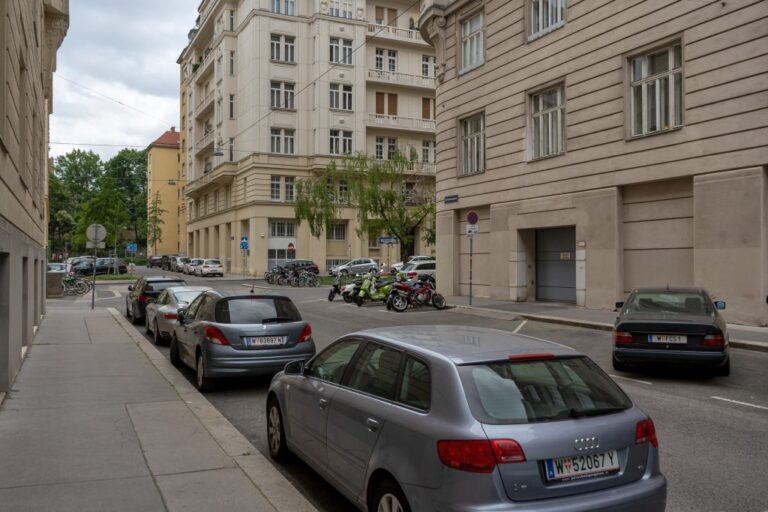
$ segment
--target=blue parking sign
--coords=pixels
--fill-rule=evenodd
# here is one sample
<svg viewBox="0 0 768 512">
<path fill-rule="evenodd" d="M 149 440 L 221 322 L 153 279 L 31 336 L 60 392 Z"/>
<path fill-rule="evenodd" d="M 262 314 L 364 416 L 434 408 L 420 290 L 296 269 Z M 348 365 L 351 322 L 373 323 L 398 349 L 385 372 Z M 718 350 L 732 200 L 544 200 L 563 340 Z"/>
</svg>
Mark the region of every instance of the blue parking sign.
<svg viewBox="0 0 768 512">
<path fill-rule="evenodd" d="M 240 239 L 240 249 L 243 250 L 247 250 L 249 249 L 248 242 L 248 237 L 246 236 L 242 236 Z"/>
<path fill-rule="evenodd" d="M 127 252 L 136 253 L 137 251 L 137 243 L 128 243 L 127 246 Z"/>
</svg>

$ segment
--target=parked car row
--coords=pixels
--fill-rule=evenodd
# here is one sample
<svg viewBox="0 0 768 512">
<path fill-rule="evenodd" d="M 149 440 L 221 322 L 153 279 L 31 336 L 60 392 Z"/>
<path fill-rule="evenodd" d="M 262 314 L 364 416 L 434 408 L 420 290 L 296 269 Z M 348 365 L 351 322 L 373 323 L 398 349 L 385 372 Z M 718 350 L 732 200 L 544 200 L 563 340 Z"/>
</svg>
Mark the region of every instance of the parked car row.
<svg viewBox="0 0 768 512">
<path fill-rule="evenodd" d="M 95 259 L 90 258 L 79 260 L 70 267 L 69 272 L 78 275 L 93 275 L 95 265 L 95 272 L 97 275 L 113 273 L 124 274 L 128 272 L 127 266 L 123 260 L 119 258 L 99 258 Z"/>
<path fill-rule="evenodd" d="M 194 258 L 190 258 L 172 255 L 166 255 L 162 256 L 152 256 L 147 261 L 147 268 L 157 267 L 172 272 L 178 272 L 189 275 L 206 276 L 224 276 L 224 270 L 220 260 L 216 259 Z"/>
</svg>

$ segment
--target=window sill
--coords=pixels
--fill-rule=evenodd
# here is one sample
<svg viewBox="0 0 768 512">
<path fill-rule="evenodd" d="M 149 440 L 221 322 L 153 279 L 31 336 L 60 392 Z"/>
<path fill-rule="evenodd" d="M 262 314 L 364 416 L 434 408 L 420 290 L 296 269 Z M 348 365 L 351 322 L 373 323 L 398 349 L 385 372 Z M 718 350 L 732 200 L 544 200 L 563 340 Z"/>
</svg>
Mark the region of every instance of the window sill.
<svg viewBox="0 0 768 512">
<path fill-rule="evenodd" d="M 272 110 L 276 111 L 291 112 L 297 112 L 297 109 L 295 108 L 290 108 L 276 107 L 272 106 L 271 109 Z"/>
<path fill-rule="evenodd" d="M 552 32 L 557 30 L 565 26 L 565 21 L 562 21 L 543 30 L 539 32 L 532 34 L 528 36 L 527 41 L 529 43 L 533 42 L 547 35 Z"/>
<path fill-rule="evenodd" d="M 655 136 L 666 134 L 673 132 L 679 131 L 683 129 L 683 125 L 657 131 L 638 135 L 632 135 L 625 137 L 625 141 L 628 142 L 635 140 L 639 140 Z"/>
<path fill-rule="evenodd" d="M 468 178 L 484 174 L 485 172 L 485 170 L 481 170 L 483 171 L 478 171 L 473 173 L 461 174 L 460 174 L 456 177 L 461 178 Z"/>
<path fill-rule="evenodd" d="M 280 60 L 270 59 L 270 62 L 276 64 L 281 64 L 293 66 L 296 66 L 297 63 L 294 61 L 286 61 Z"/>
<path fill-rule="evenodd" d="M 355 110 L 351 110 L 339 108 L 332 108 L 332 107 L 328 109 L 333 112 L 340 113 L 353 114 Z"/>
<path fill-rule="evenodd" d="M 459 70 L 458 75 L 460 77 L 472 71 L 481 67 L 485 64 L 485 60 L 483 59 L 482 61 L 470 67 L 463 68 Z"/>
<path fill-rule="evenodd" d="M 339 66 L 349 68 L 354 68 L 354 64 L 349 63 L 339 62 L 329 61 L 330 64 L 334 66 Z"/>
<path fill-rule="evenodd" d="M 565 155 L 567 151 L 563 151 L 549 155 L 534 157 L 527 160 L 527 163 L 531 163 L 543 160 L 554 158 Z"/>
</svg>

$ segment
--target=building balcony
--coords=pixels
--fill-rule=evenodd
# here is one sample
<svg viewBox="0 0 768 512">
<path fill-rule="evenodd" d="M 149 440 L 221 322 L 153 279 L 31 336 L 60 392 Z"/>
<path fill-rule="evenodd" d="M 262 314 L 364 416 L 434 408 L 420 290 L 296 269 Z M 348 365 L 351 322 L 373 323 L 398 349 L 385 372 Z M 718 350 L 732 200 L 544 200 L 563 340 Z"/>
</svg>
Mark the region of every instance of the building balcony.
<svg viewBox="0 0 768 512">
<path fill-rule="evenodd" d="M 413 171 L 415 172 L 434 175 L 436 171 L 436 164 L 434 163 L 413 161 L 414 162 L 409 162 L 407 167 L 409 171 Z"/>
<path fill-rule="evenodd" d="M 388 71 L 376 69 L 369 69 L 367 76 L 368 81 L 379 83 L 384 83 L 397 85 L 424 88 L 434 90 L 436 86 L 435 82 L 435 78 Z"/>
<path fill-rule="evenodd" d="M 195 82 L 199 84 L 212 73 L 214 65 L 214 52 L 212 48 L 207 48 L 205 55 L 198 67 L 193 73 L 193 75 L 195 78 Z"/>
<path fill-rule="evenodd" d="M 195 110 L 195 118 L 199 119 L 203 117 L 211 111 L 214 103 L 214 96 L 215 90 L 212 89 L 203 97 L 201 101 L 197 103 Z"/>
<path fill-rule="evenodd" d="M 188 183 L 185 190 L 185 194 L 190 197 L 196 197 L 210 189 L 215 185 L 226 184 L 231 183 L 237 173 L 237 164 L 230 162 L 226 162 Z"/>
<path fill-rule="evenodd" d="M 196 142 L 195 147 L 195 154 L 198 155 L 208 151 L 212 151 L 214 146 L 215 132 L 214 130 L 211 130 Z"/>
<path fill-rule="evenodd" d="M 429 132 L 434 133 L 436 126 L 435 121 L 428 119 L 420 119 L 371 113 L 368 115 L 367 126 L 371 128 L 380 128 L 395 129 L 419 132 Z"/>
<path fill-rule="evenodd" d="M 385 39 L 389 40 L 414 43 L 419 45 L 430 46 L 423 38 L 420 32 L 417 30 L 401 28 L 392 26 L 369 23 L 367 33 L 368 37 L 374 37 L 378 39 Z"/>
</svg>

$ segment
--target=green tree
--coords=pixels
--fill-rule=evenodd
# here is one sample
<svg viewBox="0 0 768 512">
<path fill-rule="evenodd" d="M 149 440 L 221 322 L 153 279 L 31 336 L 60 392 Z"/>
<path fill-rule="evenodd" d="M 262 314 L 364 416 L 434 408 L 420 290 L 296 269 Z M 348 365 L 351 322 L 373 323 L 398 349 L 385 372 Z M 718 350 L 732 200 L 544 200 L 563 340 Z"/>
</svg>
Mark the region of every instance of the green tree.
<svg viewBox="0 0 768 512">
<path fill-rule="evenodd" d="M 153 254 L 157 254 L 157 243 L 162 241 L 162 224 L 164 224 L 163 215 L 167 211 L 162 208 L 160 193 L 157 191 L 146 209 L 147 213 L 146 221 L 147 247 L 153 247 Z"/>
<path fill-rule="evenodd" d="M 134 231 L 137 242 L 141 245 L 146 245 L 147 193 L 147 154 L 145 150 L 123 149 L 104 164 L 104 176 L 113 178 L 117 192 L 122 196 L 126 211 L 127 218 L 126 226 Z"/>
<path fill-rule="evenodd" d="M 120 243 L 123 229 L 128 221 L 128 217 L 125 202 L 119 189 L 119 184 L 111 177 L 105 176 L 98 180 L 98 190 L 92 199 L 85 203 L 81 209 L 77 232 L 76 241 L 85 245 L 85 232 L 89 224 L 96 223 L 104 225 L 108 232 L 105 241 L 107 247 L 112 248 Z"/>
<path fill-rule="evenodd" d="M 400 240 L 401 257 L 405 259 L 413 253 L 417 228 L 421 227 L 424 241 L 431 245 L 435 242 L 434 225 L 435 207 L 432 180 L 409 170 L 413 161 L 409 161 L 399 153 L 389 160 L 375 160 L 363 154 L 345 157 L 340 167 L 333 161 L 322 174 L 299 181 L 296 186 L 295 213 L 297 219 L 308 222 L 311 234 L 319 239 L 329 222 L 338 219 L 342 208 L 355 208 L 359 225 L 358 236 L 385 231 Z"/>
<path fill-rule="evenodd" d="M 68 250 L 68 246 L 71 242 L 74 228 L 77 223 L 71 207 L 70 198 L 63 182 L 54 172 L 49 175 L 48 193 L 50 218 L 49 221 L 49 249 L 51 254 L 60 254 Z"/>
<path fill-rule="evenodd" d="M 76 211 L 78 207 L 88 201 L 95 191 L 97 179 L 102 175 L 103 165 L 99 156 L 91 151 L 73 150 L 67 154 L 57 157 L 54 164 L 54 173 L 60 180 L 69 199 L 69 205 L 70 211 Z"/>
</svg>

